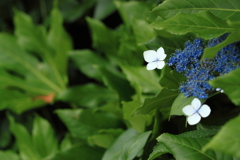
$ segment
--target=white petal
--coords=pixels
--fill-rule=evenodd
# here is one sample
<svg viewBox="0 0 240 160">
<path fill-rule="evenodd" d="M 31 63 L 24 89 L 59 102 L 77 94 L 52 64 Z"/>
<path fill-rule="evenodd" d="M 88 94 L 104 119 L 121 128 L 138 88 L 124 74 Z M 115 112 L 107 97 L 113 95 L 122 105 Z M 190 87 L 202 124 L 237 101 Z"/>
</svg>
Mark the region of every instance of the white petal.
<svg viewBox="0 0 240 160">
<path fill-rule="evenodd" d="M 199 109 L 201 105 L 201 101 L 197 98 L 194 98 L 191 103 L 191 105 L 196 109 L 194 110 L 198 110 Z"/>
<path fill-rule="evenodd" d="M 157 62 L 151 62 L 149 63 L 148 63 L 146 67 L 148 71 L 149 70 L 152 70 L 156 68 L 157 68 Z"/>
<path fill-rule="evenodd" d="M 158 61 L 157 63 L 157 67 L 158 69 L 162 69 L 165 65 L 165 62 L 163 61 Z"/>
<path fill-rule="evenodd" d="M 164 60 L 166 57 L 166 55 L 163 48 L 161 46 L 157 51 L 157 58 L 160 60 Z"/>
<path fill-rule="evenodd" d="M 144 51 L 143 55 L 144 53 L 144 60 L 147 62 L 152 62 L 157 59 L 157 52 L 153 50 L 147 50 L 149 51 Z"/>
<path fill-rule="evenodd" d="M 192 115 L 187 118 L 187 122 L 188 120 L 189 125 L 194 125 L 200 122 L 201 118 L 201 116 L 197 113 L 196 113 Z"/>
<path fill-rule="evenodd" d="M 185 115 L 190 116 L 194 114 L 196 112 L 192 105 L 189 105 L 185 106 L 183 109 L 182 107 L 182 111 Z"/>
<path fill-rule="evenodd" d="M 199 109 L 198 113 L 204 118 L 210 115 L 211 110 L 209 106 L 207 105 L 201 105 L 203 106 Z"/>
<path fill-rule="evenodd" d="M 220 88 L 216 88 L 216 91 L 220 91 L 222 89 Z"/>
</svg>

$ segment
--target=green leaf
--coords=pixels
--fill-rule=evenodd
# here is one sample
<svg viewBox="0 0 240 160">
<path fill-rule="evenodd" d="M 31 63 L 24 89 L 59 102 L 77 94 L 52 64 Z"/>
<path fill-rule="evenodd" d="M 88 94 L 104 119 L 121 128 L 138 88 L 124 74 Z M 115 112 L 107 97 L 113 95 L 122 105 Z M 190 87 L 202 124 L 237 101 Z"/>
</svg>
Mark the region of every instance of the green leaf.
<svg viewBox="0 0 240 160">
<path fill-rule="evenodd" d="M 10 145 L 9 144 L 13 143 L 11 141 L 12 139 L 10 131 L 9 123 L 7 119 L 5 118 L 1 120 L 0 131 L 0 139 L 1 139 L 0 143 L 0 147 L 2 148 L 6 148 Z"/>
<path fill-rule="evenodd" d="M 240 69 L 236 69 L 236 70 L 229 72 L 229 73 L 214 79 L 208 82 L 215 88 L 219 88 L 223 89 L 225 94 L 227 94 L 227 95 L 232 102 L 237 105 L 240 105 L 240 101 L 239 97 L 240 91 L 240 84 L 239 79 L 240 73 Z"/>
<path fill-rule="evenodd" d="M 56 65 L 56 67 L 58 70 L 63 79 L 67 80 L 66 74 L 67 68 L 68 54 L 67 54 L 72 48 L 72 44 L 70 36 L 68 35 L 63 26 L 63 20 L 60 11 L 55 7 L 54 7 L 51 12 L 50 23 L 50 29 L 48 34 L 47 39 L 48 44 L 55 53 L 53 60 Z"/>
<path fill-rule="evenodd" d="M 9 150 L 10 151 L 0 151 L 0 154 L 1 160 L 20 160 L 19 156 L 15 153 Z"/>
<path fill-rule="evenodd" d="M 127 142 L 123 147 L 121 151 L 120 158 L 119 156 L 118 160 L 132 160 L 138 155 L 145 145 L 149 136 L 150 136 L 151 132 L 152 131 L 147 131 L 149 132 L 146 132 L 134 137 Z"/>
<path fill-rule="evenodd" d="M 93 144 L 100 147 L 104 148 L 108 148 L 112 145 L 115 140 L 123 131 L 122 129 L 103 129 L 105 130 L 100 130 L 98 133 L 98 134 L 91 136 L 88 138 L 88 142 L 91 144 Z"/>
<path fill-rule="evenodd" d="M 56 46 L 59 41 L 59 36 L 58 36 L 54 38 L 58 38 L 54 41 L 51 37 L 53 33 L 53 31 L 50 29 L 50 36 L 49 40 L 51 41 L 50 46 L 47 42 L 47 37 L 46 30 L 43 26 L 38 27 L 34 25 L 30 16 L 26 14 L 19 11 L 15 11 L 14 21 L 15 27 L 15 34 L 18 40 L 18 44 L 23 48 L 28 51 L 30 51 L 36 53 L 45 63 L 46 61 L 45 65 L 48 69 L 48 71 L 47 69 L 48 79 L 52 79 L 50 80 L 55 82 L 54 83 L 50 85 L 55 85 L 57 89 L 58 86 L 58 91 L 65 87 L 66 82 L 67 82 L 65 77 L 61 75 L 61 73 L 59 69 L 59 64 L 57 64 L 55 60 L 61 60 L 61 56 L 60 56 L 54 52 L 54 51 L 51 47 L 58 47 L 60 46 Z M 51 25 L 51 28 L 53 27 L 53 29 L 58 29 L 55 32 L 59 32 L 59 28 L 61 28 L 60 26 L 54 27 L 56 26 Z M 53 21 L 52 21 L 54 24 L 58 22 L 59 23 L 59 16 L 58 19 L 55 13 L 54 17 L 55 16 L 57 22 Z M 64 34 L 61 34 L 63 37 L 60 38 L 65 38 L 67 37 L 62 35 Z M 67 45 L 66 49 L 64 46 L 64 50 L 65 50 L 69 47 Z M 63 52 L 61 51 L 60 55 Z M 55 25 L 59 25 L 61 24 L 57 24 Z M 57 50 L 57 48 L 53 49 Z M 68 44 L 68 42 L 65 43 Z M 63 58 L 64 60 L 64 55 Z M 61 65 L 60 68 L 62 67 Z"/>
<path fill-rule="evenodd" d="M 155 94 L 159 92 L 162 88 L 159 84 L 158 82 L 159 78 L 158 77 L 154 71 L 147 71 L 145 67 L 141 67 L 123 66 L 122 64 L 121 68 L 125 74 L 128 80 L 135 89 L 139 96 L 143 93 L 153 93 Z"/>
<path fill-rule="evenodd" d="M 67 133 L 64 138 L 61 142 L 60 146 L 60 150 L 63 151 L 67 150 L 71 148 L 72 148 L 72 145 L 73 147 L 70 137 L 71 139 L 70 134 Z"/>
<path fill-rule="evenodd" d="M 86 145 L 77 145 L 79 146 L 75 146 L 69 149 L 59 153 L 54 156 L 50 158 L 44 159 L 45 160 L 64 160 L 68 159 L 73 160 L 79 160 L 80 157 L 81 159 L 82 160 L 92 160 L 101 159 L 101 158 L 103 154 L 104 150 L 100 148 L 96 148 L 90 147 Z"/>
<path fill-rule="evenodd" d="M 239 40 L 240 38 L 239 39 L 240 35 L 240 32 L 239 32 L 233 31 L 235 32 L 230 33 L 226 39 L 224 41 L 213 47 L 206 48 L 205 47 L 204 52 L 201 58 L 201 59 L 208 58 L 214 58 L 217 52 L 221 50 L 224 47 L 230 44 Z"/>
<path fill-rule="evenodd" d="M 186 106 L 187 105 L 191 104 L 191 103 L 194 98 L 195 97 L 185 97 L 183 93 L 180 93 L 174 101 L 171 108 L 170 116 L 173 115 L 184 115 L 182 111 L 182 108 Z"/>
<path fill-rule="evenodd" d="M 99 130 L 104 129 L 117 128 L 119 127 L 121 123 L 120 121 L 114 114 L 106 112 L 95 112 L 91 110 L 73 109 L 63 109 L 61 110 L 56 110 L 57 114 L 64 123 L 68 129 L 72 137 L 79 138 L 85 140 L 90 136 L 97 134 Z"/>
<path fill-rule="evenodd" d="M 42 159 L 40 157 L 34 149 L 31 137 L 29 133 L 25 127 L 15 122 L 14 118 L 9 114 L 8 113 L 8 118 L 10 122 L 10 129 L 16 139 L 17 145 L 20 153 L 20 157 L 24 160 L 38 160 Z"/>
<path fill-rule="evenodd" d="M 17 38 L 18 38 L 18 42 L 20 46 L 27 50 L 41 53 L 42 49 L 47 48 L 46 37 L 46 29 L 41 26 L 40 27 L 36 27 L 33 22 L 30 16 L 20 11 L 16 10 L 13 11 L 15 11 L 14 20 L 15 31 L 14 32 Z"/>
<path fill-rule="evenodd" d="M 134 115 L 149 114 L 152 110 L 156 109 L 165 108 L 171 106 L 174 100 L 178 95 L 179 93 L 176 91 L 169 90 L 165 88 L 163 88 L 157 96 L 153 98 L 146 98 L 142 106 L 142 107 L 139 108 L 135 110 L 136 111 L 132 114 Z"/>
<path fill-rule="evenodd" d="M 153 160 L 163 154 L 168 153 L 169 153 L 169 150 L 165 147 L 166 146 L 162 144 L 164 143 L 159 143 L 155 146 L 154 147 L 153 152 L 150 154 L 148 160 Z"/>
<path fill-rule="evenodd" d="M 116 92 L 110 90 L 104 87 L 100 86 L 96 84 L 89 83 L 89 84 L 79 86 L 75 86 L 71 87 L 59 94 L 59 95 L 58 99 L 66 102 L 73 103 L 74 103 L 80 106 L 94 108 L 94 107 L 98 107 L 103 104 L 107 102 L 117 100 L 118 98 L 118 94 L 117 96 Z M 94 94 L 94 99 L 93 97 Z"/>
<path fill-rule="evenodd" d="M 142 105 L 142 103 L 140 101 L 136 100 L 135 101 L 127 102 L 122 102 L 123 106 L 122 108 L 123 110 L 123 118 L 129 122 L 130 126 L 136 130 L 140 133 L 144 132 L 146 127 L 148 126 L 152 119 L 152 117 L 148 115 L 140 115 L 132 117 L 133 116 L 131 116 L 135 109 Z"/>
<path fill-rule="evenodd" d="M 141 66 L 144 60 L 143 59 L 143 51 L 146 50 L 144 46 L 140 46 L 137 43 L 135 36 L 132 32 L 132 31 L 128 29 L 125 25 L 121 25 L 116 32 L 118 38 L 120 43 L 119 46 L 117 53 L 117 55 L 113 55 L 110 57 L 112 62 L 115 64 L 120 65 L 126 65 L 137 66 Z"/>
<path fill-rule="evenodd" d="M 84 14 L 88 11 L 93 7 L 97 0 L 86 0 L 82 1 L 72 0 L 60 0 L 62 1 L 58 1 L 59 5 L 59 7 L 63 15 L 64 19 L 65 20 L 69 22 L 73 22 L 80 18 L 84 16 Z"/>
<path fill-rule="evenodd" d="M 178 135 L 184 137 L 188 138 L 186 137 L 195 138 L 208 138 L 214 136 L 218 131 L 219 130 L 211 129 L 206 129 L 204 130 L 197 130 L 185 132 L 181 134 Z"/>
<path fill-rule="evenodd" d="M 110 70 L 103 67 L 99 67 L 100 72 L 101 71 L 104 84 L 115 91 L 119 94 L 120 100 L 122 100 L 126 101 L 131 100 L 131 96 L 133 95 L 134 91 L 132 87 L 131 87 L 129 83 L 124 76 L 118 73 L 119 72 L 114 72 Z"/>
<path fill-rule="evenodd" d="M 228 33 L 234 31 L 234 28 L 229 26 L 225 21 L 216 17 L 209 12 L 207 11 L 203 11 L 198 13 L 193 14 L 179 13 L 177 15 L 170 18 L 164 21 L 160 22 L 155 22 L 150 26 L 158 30 L 164 30 L 171 33 L 171 34 L 182 35 L 186 34 L 191 32 L 204 39 L 209 39 L 216 38 L 220 36 L 225 33 Z"/>
<path fill-rule="evenodd" d="M 0 110 L 7 109 L 7 108 L 12 110 L 14 112 L 18 114 L 19 114 L 29 109 L 32 109 L 33 107 L 37 107 L 45 104 L 44 101 L 38 100 L 34 100 L 34 97 L 30 95 L 26 94 L 23 94 L 22 92 L 15 90 L 11 90 L 1 89 L 0 92 Z"/>
<path fill-rule="evenodd" d="M 218 134 L 214 136 L 212 140 L 207 144 L 204 146 L 203 150 L 212 149 L 234 156 L 240 158 L 239 148 L 240 146 L 240 140 L 239 135 L 240 129 L 239 125 L 240 121 L 240 117 L 239 116 L 233 119 L 232 119 L 223 126 L 220 130 Z"/>
<path fill-rule="evenodd" d="M 113 160 L 117 159 L 120 155 L 121 151 L 121 149 L 129 140 L 138 135 L 138 134 L 135 129 L 129 128 L 131 129 L 128 129 L 118 137 L 114 143 L 113 143 L 111 147 L 107 149 L 102 158 L 102 160 Z"/>
<path fill-rule="evenodd" d="M 215 0 L 208 1 L 210 0 L 202 0 L 200 4 L 198 1 L 192 0 L 184 0 L 180 2 L 177 0 L 168 0 L 166 1 L 155 8 L 153 9 L 153 13 L 156 14 L 156 13 L 164 19 L 168 19 L 173 16 L 180 12 L 185 13 L 191 14 L 194 13 L 207 10 L 211 12 L 214 15 L 224 20 L 228 19 L 234 21 L 239 20 L 240 5 L 238 0 L 227 0 L 223 1 Z"/>
<path fill-rule="evenodd" d="M 134 22 L 133 29 L 133 33 L 134 33 L 137 45 L 140 45 L 145 42 L 151 40 L 154 36 L 155 38 L 156 34 L 155 30 L 154 30 L 148 26 L 150 25 L 145 21 L 141 19 L 142 20 L 134 19 L 133 20 L 133 24 Z"/>
<path fill-rule="evenodd" d="M 93 78 L 97 80 L 101 80 L 101 72 L 95 67 L 98 66 L 106 66 L 110 67 L 110 66 L 107 60 L 106 60 L 102 57 L 96 53 L 90 50 L 74 50 L 69 53 L 71 58 L 82 73 L 83 73 L 87 76 L 91 78 Z"/>
<path fill-rule="evenodd" d="M 191 137 L 186 138 L 181 136 L 168 134 L 169 133 L 165 133 L 163 134 L 157 138 L 158 142 L 161 143 L 166 146 L 166 147 L 169 151 L 169 153 L 173 154 L 174 158 L 181 160 L 182 159 L 201 160 L 226 160 L 231 160 L 236 159 L 230 156 L 226 155 L 225 155 L 220 152 L 214 151 L 210 151 L 204 152 L 203 153 L 202 148 L 209 140 L 205 138 L 189 138 Z M 166 152 L 161 152 L 164 153 Z"/>
<path fill-rule="evenodd" d="M 184 47 L 184 42 L 188 41 L 190 38 L 187 36 L 177 36 L 175 35 L 171 37 L 165 37 L 159 36 L 155 37 L 152 39 L 144 43 L 143 43 L 147 48 L 152 50 L 156 50 L 161 47 L 163 47 L 165 51 L 166 54 L 170 54 L 175 52 L 176 48 L 179 49 Z"/>
<path fill-rule="evenodd" d="M 161 71 L 161 75 L 160 80 L 159 82 L 161 86 L 169 89 L 175 89 L 175 90 L 179 88 L 180 84 L 183 80 L 184 79 L 182 75 L 173 70 L 171 70 L 171 68 L 167 65 L 165 65 L 163 69 Z"/>
<path fill-rule="evenodd" d="M 21 78 L 17 78 L 17 76 L 11 80 L 13 78 L 10 78 L 8 73 L 1 71 L 2 73 L 0 79 L 0 80 L 5 81 L 7 81 L 4 83 L 10 83 L 13 85 L 32 92 L 43 94 L 48 94 L 53 91 L 58 91 L 61 89 L 38 70 L 38 62 L 36 58 L 28 54 L 18 46 L 18 45 L 15 38 L 9 35 L 5 34 L 0 34 L 0 53 L 4 55 L 7 59 L 11 59 L 11 63 L 15 65 L 14 66 L 19 74 L 28 77 L 25 79 L 27 80 L 20 82 L 25 84 L 20 84 L 17 82 Z M 16 83 L 15 85 L 13 84 Z"/>
<path fill-rule="evenodd" d="M 94 19 L 98 19 L 100 20 L 105 18 L 113 13 L 116 9 L 114 4 L 112 0 L 98 0 L 95 8 L 93 17 Z"/>
<path fill-rule="evenodd" d="M 113 53 L 117 53 L 118 47 L 118 43 L 117 38 L 113 30 L 112 30 L 108 28 L 101 22 L 97 20 L 87 17 L 86 19 L 92 34 L 93 47 L 99 50 L 99 51 L 111 56 Z"/>
<path fill-rule="evenodd" d="M 133 23 L 133 19 L 136 19 L 145 20 L 147 15 L 150 11 L 151 10 L 151 6 L 145 3 L 141 2 L 134 1 L 126 2 L 118 1 L 114 1 L 114 3 L 116 6 L 125 24 L 129 27 L 133 25 L 135 25 L 135 23 Z"/>
<path fill-rule="evenodd" d="M 33 147 L 34 147 L 41 157 L 42 158 L 53 155 L 58 151 L 58 142 L 55 136 L 53 128 L 51 126 L 48 121 L 36 115 L 33 123 L 32 136 Z"/>
</svg>

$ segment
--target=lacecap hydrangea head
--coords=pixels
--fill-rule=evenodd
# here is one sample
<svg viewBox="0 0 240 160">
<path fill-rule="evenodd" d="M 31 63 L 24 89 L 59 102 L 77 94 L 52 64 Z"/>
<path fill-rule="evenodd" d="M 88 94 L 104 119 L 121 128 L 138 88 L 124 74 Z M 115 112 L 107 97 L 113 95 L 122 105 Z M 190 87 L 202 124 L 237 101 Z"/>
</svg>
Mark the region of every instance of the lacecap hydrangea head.
<svg viewBox="0 0 240 160">
<path fill-rule="evenodd" d="M 225 40 L 228 34 L 226 34 L 218 38 L 212 39 L 207 43 L 200 38 L 196 38 L 193 42 L 189 41 L 185 42 L 183 50 L 176 50 L 174 54 L 170 57 L 167 64 L 172 67 L 178 72 L 183 74 L 188 79 L 184 82 L 182 82 L 179 88 L 181 93 L 183 93 L 187 97 L 193 96 L 200 99 L 204 99 L 208 98 L 209 94 L 215 91 L 213 87 L 208 84 L 208 81 L 215 78 L 219 76 L 227 73 L 239 67 L 240 65 L 240 49 L 237 42 L 231 44 L 226 46 L 217 52 L 216 56 L 212 59 L 206 59 L 200 60 L 202 55 L 205 48 L 215 46 Z"/>
</svg>

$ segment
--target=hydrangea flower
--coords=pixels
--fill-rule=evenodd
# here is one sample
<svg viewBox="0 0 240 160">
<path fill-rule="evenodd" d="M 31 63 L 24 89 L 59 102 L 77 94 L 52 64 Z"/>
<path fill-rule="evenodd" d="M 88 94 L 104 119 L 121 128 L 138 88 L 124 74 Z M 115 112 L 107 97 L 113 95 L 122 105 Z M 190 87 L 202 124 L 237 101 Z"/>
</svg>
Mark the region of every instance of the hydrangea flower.
<svg viewBox="0 0 240 160">
<path fill-rule="evenodd" d="M 209 106 L 205 104 L 203 105 L 201 105 L 201 101 L 197 98 L 194 98 L 191 103 L 190 105 L 185 106 L 182 110 L 185 115 L 188 116 L 187 121 L 189 124 L 190 125 L 194 125 L 200 122 L 202 116 L 204 118 L 210 115 L 211 110 Z"/>
<path fill-rule="evenodd" d="M 180 92 L 184 94 L 186 97 L 194 96 L 200 99 L 204 99 L 208 98 L 209 94 L 217 91 L 209 84 L 208 85 L 208 81 L 225 74 L 231 71 L 240 67 L 240 49 L 239 42 L 232 43 L 224 47 L 219 51 L 217 52 L 216 56 L 212 59 L 206 59 L 200 60 L 204 50 L 204 48 L 216 46 L 227 38 L 228 34 L 224 34 L 218 38 L 212 39 L 207 43 L 202 40 L 203 39 L 198 38 L 191 42 L 189 41 L 185 42 L 183 50 L 176 50 L 174 54 L 168 59 L 168 65 L 173 67 L 176 71 L 183 74 L 187 79 L 186 81 L 181 83 L 179 88 Z M 223 90 L 216 90 L 222 92 L 223 94 Z"/>
<path fill-rule="evenodd" d="M 147 70 L 152 70 L 156 68 L 161 69 L 164 67 L 165 63 L 163 60 L 166 58 L 166 55 L 163 48 L 161 46 L 157 51 L 151 50 L 144 51 L 143 56 L 144 54 L 144 59 L 147 63 L 148 61 L 147 67 L 146 65 Z"/>
</svg>

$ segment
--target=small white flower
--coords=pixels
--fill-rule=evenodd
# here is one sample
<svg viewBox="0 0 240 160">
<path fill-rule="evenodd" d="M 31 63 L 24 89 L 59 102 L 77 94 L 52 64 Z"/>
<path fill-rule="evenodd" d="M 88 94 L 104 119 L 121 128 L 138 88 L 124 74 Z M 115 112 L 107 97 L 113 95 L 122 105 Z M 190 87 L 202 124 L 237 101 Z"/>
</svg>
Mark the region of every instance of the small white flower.
<svg viewBox="0 0 240 160">
<path fill-rule="evenodd" d="M 144 59 L 147 63 L 148 61 L 147 67 L 146 65 L 147 70 L 152 70 L 156 68 L 161 69 L 164 67 L 165 63 L 163 60 L 166 58 L 166 55 L 163 48 L 161 47 L 156 51 L 152 50 L 144 51 Z"/>
<path fill-rule="evenodd" d="M 216 88 L 216 91 L 220 91 L 222 94 L 224 91 L 224 90 L 220 88 Z"/>
<path fill-rule="evenodd" d="M 210 115 L 211 110 L 209 106 L 204 104 L 204 105 L 201 106 L 201 101 L 199 99 L 195 98 L 194 98 L 191 103 L 191 105 L 189 105 L 185 106 L 182 110 L 184 114 L 188 116 L 187 120 L 189 124 L 190 125 L 194 125 L 198 123 L 199 122 L 200 122 L 202 116 L 204 118 Z"/>
</svg>

